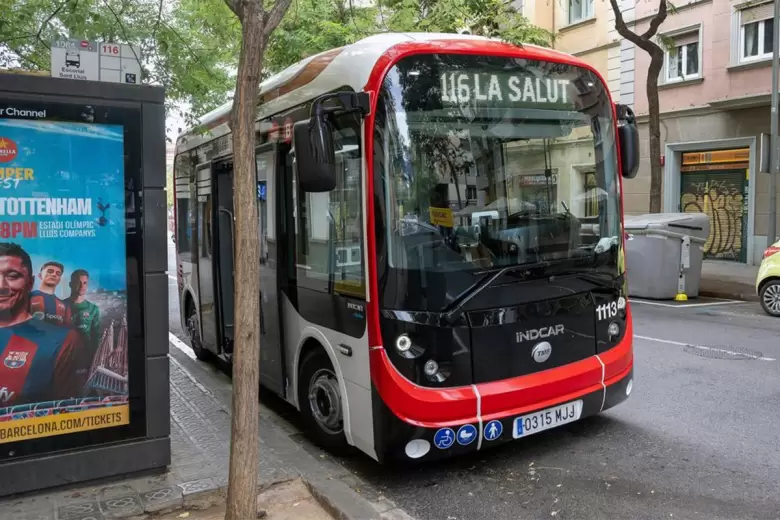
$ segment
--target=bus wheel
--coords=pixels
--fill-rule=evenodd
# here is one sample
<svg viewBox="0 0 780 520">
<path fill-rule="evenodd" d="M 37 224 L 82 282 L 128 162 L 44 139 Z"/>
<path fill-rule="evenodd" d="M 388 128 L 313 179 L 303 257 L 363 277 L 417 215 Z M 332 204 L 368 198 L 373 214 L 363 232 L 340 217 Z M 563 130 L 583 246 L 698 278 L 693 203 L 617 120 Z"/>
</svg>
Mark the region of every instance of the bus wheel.
<svg viewBox="0 0 780 520">
<path fill-rule="evenodd" d="M 202 345 L 198 317 L 193 305 L 189 305 L 188 307 L 187 322 L 187 330 L 190 340 L 190 345 L 197 359 L 203 361 L 209 360 L 209 353 Z"/>
<path fill-rule="evenodd" d="M 300 366 L 299 403 L 303 420 L 317 444 L 334 454 L 346 454 L 351 451 L 344 434 L 343 415 L 343 408 L 338 379 L 327 355 L 323 350 L 318 349 L 307 354 Z"/>
</svg>

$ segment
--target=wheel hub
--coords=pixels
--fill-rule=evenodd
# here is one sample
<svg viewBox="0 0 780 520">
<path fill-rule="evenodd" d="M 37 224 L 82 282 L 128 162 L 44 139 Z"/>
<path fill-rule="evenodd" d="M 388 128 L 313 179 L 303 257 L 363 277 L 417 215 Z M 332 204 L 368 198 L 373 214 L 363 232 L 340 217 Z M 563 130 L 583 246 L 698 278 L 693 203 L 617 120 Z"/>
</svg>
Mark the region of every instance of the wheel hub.
<svg viewBox="0 0 780 520">
<path fill-rule="evenodd" d="M 766 288 L 763 295 L 763 300 L 765 304 L 771 311 L 775 313 L 780 314 L 780 285 L 773 284 Z"/>
<path fill-rule="evenodd" d="M 309 388 L 308 396 L 310 408 L 313 416 L 321 428 L 331 434 L 335 434 L 340 433 L 343 429 L 343 419 L 342 406 L 337 378 L 331 370 L 325 369 L 320 369 L 312 376 Z"/>
</svg>

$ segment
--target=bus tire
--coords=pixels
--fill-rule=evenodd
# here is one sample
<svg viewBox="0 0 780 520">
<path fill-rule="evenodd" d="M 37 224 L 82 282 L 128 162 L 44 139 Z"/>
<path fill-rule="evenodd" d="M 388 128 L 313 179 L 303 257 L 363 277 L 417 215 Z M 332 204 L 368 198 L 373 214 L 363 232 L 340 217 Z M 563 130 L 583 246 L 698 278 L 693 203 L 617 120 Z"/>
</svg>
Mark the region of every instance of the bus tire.
<svg viewBox="0 0 780 520">
<path fill-rule="evenodd" d="M 302 419 L 314 442 L 331 453 L 338 455 L 345 455 L 351 453 L 351 448 L 346 439 L 343 427 L 343 401 L 340 393 L 339 382 L 329 358 L 321 347 L 307 353 L 301 363 L 299 371 L 299 405 Z"/>
<path fill-rule="evenodd" d="M 200 336 L 200 330 L 198 317 L 193 304 L 189 303 L 187 306 L 187 317 L 186 321 L 188 334 L 190 339 L 190 345 L 197 359 L 201 361 L 207 361 L 209 358 L 209 352 L 203 347 Z"/>
</svg>

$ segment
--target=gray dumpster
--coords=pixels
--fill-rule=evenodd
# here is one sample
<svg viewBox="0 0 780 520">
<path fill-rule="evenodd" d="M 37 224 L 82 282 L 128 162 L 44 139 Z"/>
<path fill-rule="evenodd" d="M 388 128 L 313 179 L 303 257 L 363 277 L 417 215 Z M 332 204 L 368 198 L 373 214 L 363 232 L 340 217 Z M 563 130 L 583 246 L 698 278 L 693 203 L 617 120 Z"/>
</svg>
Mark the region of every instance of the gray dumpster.
<svg viewBox="0 0 780 520">
<path fill-rule="evenodd" d="M 698 297 L 704 246 L 710 231 L 709 217 L 703 213 L 662 213 L 625 217 L 625 231 L 630 235 L 626 243 L 626 264 L 629 292 L 630 296 L 652 299 L 674 299 L 679 293 L 691 297 Z"/>
</svg>

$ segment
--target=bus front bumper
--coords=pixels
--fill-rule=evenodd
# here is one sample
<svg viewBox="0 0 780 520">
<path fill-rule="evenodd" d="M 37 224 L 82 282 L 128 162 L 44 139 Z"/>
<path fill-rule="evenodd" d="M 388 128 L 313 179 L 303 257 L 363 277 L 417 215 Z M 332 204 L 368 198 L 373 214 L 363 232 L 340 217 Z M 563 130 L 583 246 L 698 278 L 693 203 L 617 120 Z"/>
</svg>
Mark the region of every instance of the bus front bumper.
<svg viewBox="0 0 780 520">
<path fill-rule="evenodd" d="M 372 354 L 379 357 L 372 365 L 381 367 L 374 375 L 374 396 L 379 400 L 380 416 L 375 424 L 375 444 L 378 460 L 394 459 L 427 461 L 481 450 L 574 422 L 570 415 L 573 411 L 577 421 L 593 416 L 626 400 L 633 389 L 633 328 L 629 317 L 626 334 L 614 348 L 584 360 L 534 374 L 501 381 L 448 389 L 433 389 L 419 387 L 406 380 L 396 371 L 383 351 L 378 349 Z M 545 422 L 543 429 L 539 429 L 539 421 Z M 530 421 L 515 421 L 522 416 Z M 524 427 L 520 428 L 517 422 L 524 422 Z"/>
<path fill-rule="evenodd" d="M 497 414 L 481 420 L 432 428 L 411 425 L 406 423 L 402 426 L 398 424 L 389 430 L 400 434 L 395 439 L 387 438 L 378 452 L 380 462 L 386 460 L 428 461 L 466 454 L 494 447 L 515 440 L 523 439 L 536 434 L 558 429 L 598 414 L 623 402 L 629 397 L 633 387 L 633 365 L 608 385 L 578 396 L 570 396 L 526 411 L 520 414 Z M 579 413 L 576 419 L 556 425 L 555 420 L 561 421 L 561 414 L 565 415 L 577 408 Z M 545 420 L 553 422 L 540 430 L 536 430 L 537 424 L 544 424 Z M 518 421 L 535 430 L 529 433 L 526 428 L 517 426 Z M 401 422 L 395 417 L 387 417 L 392 422 Z"/>
</svg>

